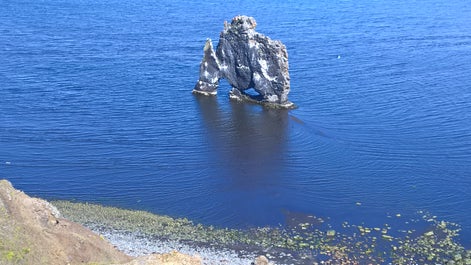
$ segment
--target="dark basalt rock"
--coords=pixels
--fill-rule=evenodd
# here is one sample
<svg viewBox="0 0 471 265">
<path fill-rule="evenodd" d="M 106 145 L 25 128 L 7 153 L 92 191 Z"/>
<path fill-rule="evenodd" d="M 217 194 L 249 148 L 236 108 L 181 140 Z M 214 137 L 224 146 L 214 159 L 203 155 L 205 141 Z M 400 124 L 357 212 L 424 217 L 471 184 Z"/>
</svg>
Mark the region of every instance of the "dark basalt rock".
<svg viewBox="0 0 471 265">
<path fill-rule="evenodd" d="M 288 94 L 290 90 L 290 82 L 287 51 L 285 46 L 279 41 L 273 40 L 255 31 L 256 23 L 255 18 L 244 16 L 237 16 L 232 19 L 231 25 L 225 22 L 224 29 L 220 34 L 220 39 L 215 52 L 211 40 L 207 39 L 204 49 L 204 55 L 200 67 L 200 77 L 192 92 L 208 95 L 216 95 L 220 78 L 225 78 L 233 88 L 229 96 L 235 99 L 252 101 L 274 107 L 293 108 L 294 104 L 288 100 Z M 251 87 L 260 95 L 254 96 L 244 92 Z"/>
</svg>

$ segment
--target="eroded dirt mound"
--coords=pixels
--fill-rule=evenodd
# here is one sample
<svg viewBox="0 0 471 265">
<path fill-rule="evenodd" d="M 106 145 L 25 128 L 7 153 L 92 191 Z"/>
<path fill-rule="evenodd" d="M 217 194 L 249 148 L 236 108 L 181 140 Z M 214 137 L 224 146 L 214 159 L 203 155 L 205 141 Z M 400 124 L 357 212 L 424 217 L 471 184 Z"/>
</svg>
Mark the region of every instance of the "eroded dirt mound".
<svg viewBox="0 0 471 265">
<path fill-rule="evenodd" d="M 176 252 L 167 254 L 146 256 L 134 260 L 118 250 L 102 237 L 82 226 L 62 218 L 56 208 L 46 201 L 30 197 L 24 193 L 13 188 L 10 182 L 0 179 L 0 264 L 46 264 L 50 265 L 79 264 L 143 264 L 147 265 L 168 264 L 202 264 L 198 257 L 190 257 Z"/>
</svg>

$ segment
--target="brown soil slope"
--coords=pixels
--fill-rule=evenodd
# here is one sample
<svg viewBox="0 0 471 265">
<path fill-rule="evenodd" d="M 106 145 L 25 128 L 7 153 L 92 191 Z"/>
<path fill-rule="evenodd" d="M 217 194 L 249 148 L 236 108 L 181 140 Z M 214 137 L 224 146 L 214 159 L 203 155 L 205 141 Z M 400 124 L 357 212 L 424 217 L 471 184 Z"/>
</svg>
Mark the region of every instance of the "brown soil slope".
<svg viewBox="0 0 471 265">
<path fill-rule="evenodd" d="M 81 264 L 144 264 L 148 265 L 155 264 L 202 264 L 198 257 L 191 257 L 178 253 L 174 253 L 142 257 L 135 260 L 119 251 L 106 240 L 85 227 L 61 218 L 56 208 L 46 201 L 30 197 L 24 193 L 13 188 L 10 182 L 0 179 L 0 264 L 46 264 L 50 265 Z"/>
</svg>

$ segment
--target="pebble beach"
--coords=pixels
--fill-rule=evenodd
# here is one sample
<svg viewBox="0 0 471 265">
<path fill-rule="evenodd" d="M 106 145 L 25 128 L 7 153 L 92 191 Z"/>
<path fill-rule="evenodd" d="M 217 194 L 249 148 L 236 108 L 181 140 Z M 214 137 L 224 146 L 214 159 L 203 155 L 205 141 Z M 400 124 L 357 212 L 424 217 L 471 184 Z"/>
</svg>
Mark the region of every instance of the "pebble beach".
<svg viewBox="0 0 471 265">
<path fill-rule="evenodd" d="M 120 250 L 129 255 L 134 257 L 158 253 L 167 253 L 175 250 L 181 253 L 193 256 L 200 256 L 202 260 L 203 264 L 212 265 L 212 264 L 217 265 L 232 264 L 237 265 L 246 265 L 251 264 L 254 260 L 257 254 L 248 252 L 244 255 L 231 250 L 212 247 L 206 247 L 187 244 L 171 240 L 161 240 L 140 235 L 136 233 L 128 233 L 115 230 L 101 228 L 95 227 L 91 227 L 94 232 L 98 233 L 108 240 Z"/>
</svg>

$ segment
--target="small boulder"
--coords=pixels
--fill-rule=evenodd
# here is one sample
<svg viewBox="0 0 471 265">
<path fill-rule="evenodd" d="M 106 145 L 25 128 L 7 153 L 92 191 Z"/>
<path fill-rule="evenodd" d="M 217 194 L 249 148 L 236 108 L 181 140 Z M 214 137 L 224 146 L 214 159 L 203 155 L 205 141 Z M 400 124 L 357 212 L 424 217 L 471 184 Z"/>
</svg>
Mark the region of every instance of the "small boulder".
<svg viewBox="0 0 471 265">
<path fill-rule="evenodd" d="M 257 265 L 270 265 L 269 261 L 266 256 L 261 255 L 256 258 L 254 263 L 252 264 Z"/>
</svg>

